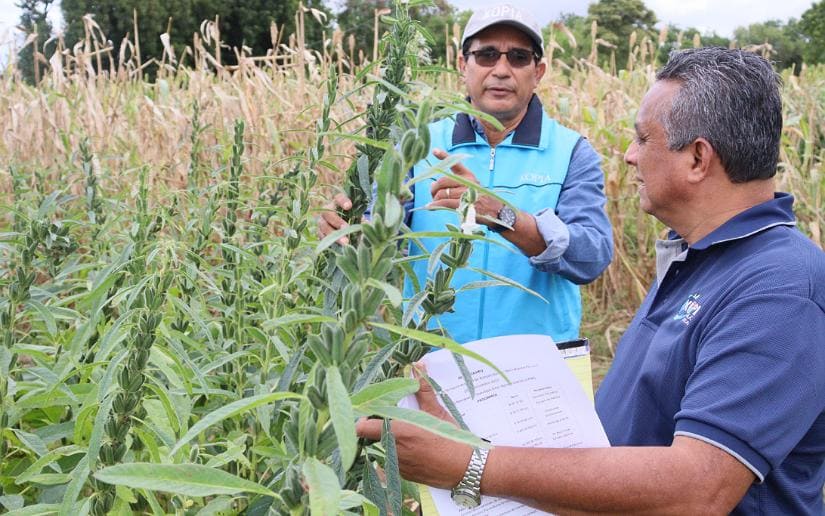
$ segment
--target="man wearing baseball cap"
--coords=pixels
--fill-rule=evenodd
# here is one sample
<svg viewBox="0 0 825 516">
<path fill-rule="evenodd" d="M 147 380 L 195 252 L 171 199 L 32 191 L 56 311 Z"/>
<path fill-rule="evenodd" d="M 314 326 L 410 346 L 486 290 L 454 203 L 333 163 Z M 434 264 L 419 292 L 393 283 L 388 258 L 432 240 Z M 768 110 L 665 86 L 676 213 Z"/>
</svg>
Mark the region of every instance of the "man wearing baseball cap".
<svg viewBox="0 0 825 516">
<path fill-rule="evenodd" d="M 594 280 L 608 265 L 612 257 L 612 232 L 606 212 L 600 159 L 586 139 L 548 117 L 534 91 L 545 72 L 542 32 L 529 12 L 511 5 L 502 4 L 476 10 L 465 27 L 458 64 L 472 107 L 495 118 L 500 125 L 465 114 L 431 123 L 431 155 L 411 170 L 412 177 L 425 173 L 435 161 L 455 152 L 471 156 L 452 168 L 453 173 L 497 192 L 518 209 L 513 209 L 494 198 L 483 195 L 475 204 L 478 221 L 488 227 L 488 237 L 516 246 L 521 253 L 514 253 L 511 245 L 499 245 L 477 240 L 467 269 L 459 270 L 450 285 L 458 291 L 453 313 L 441 315 L 438 322 L 459 343 L 491 337 L 516 334 L 546 334 L 558 342 L 578 338 L 581 314 L 580 285 Z M 444 231 L 445 224 L 458 222 L 455 210 L 467 186 L 443 176 L 436 181 L 416 181 L 407 221 L 413 231 Z M 490 279 L 477 270 L 483 270 L 512 279 L 541 295 L 543 299 L 512 287 L 459 290 L 465 285 Z M 346 224 L 332 209 L 323 214 L 318 227 L 323 236 Z M 421 285 L 428 279 L 428 260 L 410 262 Z M 427 237 L 422 242 L 431 253 L 445 240 Z M 340 194 L 331 207 L 351 208 L 350 200 Z M 405 294 L 411 298 L 415 293 L 409 281 Z M 422 252 L 414 245 L 411 254 Z"/>
</svg>

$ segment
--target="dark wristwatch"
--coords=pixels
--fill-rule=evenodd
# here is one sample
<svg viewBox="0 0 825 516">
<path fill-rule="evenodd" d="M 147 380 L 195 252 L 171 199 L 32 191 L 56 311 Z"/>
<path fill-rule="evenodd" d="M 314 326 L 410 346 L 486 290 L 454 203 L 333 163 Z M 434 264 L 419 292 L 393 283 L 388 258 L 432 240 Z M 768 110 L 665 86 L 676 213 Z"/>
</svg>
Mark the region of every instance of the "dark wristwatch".
<svg viewBox="0 0 825 516">
<path fill-rule="evenodd" d="M 491 227 L 491 230 L 496 233 L 501 233 L 514 227 L 517 219 L 517 214 L 513 209 L 506 205 L 503 205 L 496 217 L 502 223 L 497 223 Z"/>
<path fill-rule="evenodd" d="M 451 497 L 454 502 L 461 507 L 471 509 L 479 506 L 481 502 L 480 484 L 482 475 L 486 464 L 489 449 L 475 448 L 464 476 L 457 486 L 452 489 Z"/>
</svg>

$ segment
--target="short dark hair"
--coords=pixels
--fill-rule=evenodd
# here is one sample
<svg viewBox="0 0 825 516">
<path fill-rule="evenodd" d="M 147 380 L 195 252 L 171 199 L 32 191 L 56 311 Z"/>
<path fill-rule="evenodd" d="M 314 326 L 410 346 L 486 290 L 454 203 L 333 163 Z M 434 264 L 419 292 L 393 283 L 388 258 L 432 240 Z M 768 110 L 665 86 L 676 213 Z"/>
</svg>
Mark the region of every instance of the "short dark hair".
<svg viewBox="0 0 825 516">
<path fill-rule="evenodd" d="M 718 47 L 708 47 L 671 52 L 668 62 L 656 75 L 656 80 L 678 81 L 681 85 L 674 97 L 669 111 L 664 111 L 662 122 L 667 135 L 668 148 L 680 151 L 699 137 L 707 139 L 718 155 L 731 181 L 737 183 L 770 178 L 775 175 L 779 155 L 782 121 L 781 79 L 766 59 L 752 52 Z"/>
</svg>

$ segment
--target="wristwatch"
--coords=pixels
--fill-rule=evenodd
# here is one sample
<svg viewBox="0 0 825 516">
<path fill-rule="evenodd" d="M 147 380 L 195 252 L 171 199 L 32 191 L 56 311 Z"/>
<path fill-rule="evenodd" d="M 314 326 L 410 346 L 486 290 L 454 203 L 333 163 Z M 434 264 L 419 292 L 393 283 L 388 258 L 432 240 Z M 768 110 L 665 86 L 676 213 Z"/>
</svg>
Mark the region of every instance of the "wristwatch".
<svg viewBox="0 0 825 516">
<path fill-rule="evenodd" d="M 471 509 L 480 505 L 481 501 L 480 485 L 481 479 L 487 459 L 489 449 L 475 448 L 464 476 L 457 486 L 452 489 L 451 497 L 454 502 L 461 507 Z"/>
<path fill-rule="evenodd" d="M 496 216 L 503 224 L 498 223 L 490 228 L 494 233 L 501 233 L 511 229 L 515 224 L 517 219 L 517 215 L 515 211 L 507 205 L 503 205 Z"/>
</svg>

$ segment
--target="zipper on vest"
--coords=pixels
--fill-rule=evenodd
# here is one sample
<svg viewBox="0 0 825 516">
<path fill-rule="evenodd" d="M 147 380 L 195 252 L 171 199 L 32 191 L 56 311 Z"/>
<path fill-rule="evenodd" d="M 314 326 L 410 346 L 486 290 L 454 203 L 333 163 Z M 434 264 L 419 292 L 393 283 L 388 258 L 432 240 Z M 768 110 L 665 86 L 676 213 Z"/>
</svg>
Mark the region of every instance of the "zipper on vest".
<svg viewBox="0 0 825 516">
<path fill-rule="evenodd" d="M 490 154 L 489 171 L 493 171 L 493 169 L 494 171 L 496 147 L 491 147 Z"/>
</svg>

